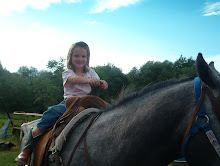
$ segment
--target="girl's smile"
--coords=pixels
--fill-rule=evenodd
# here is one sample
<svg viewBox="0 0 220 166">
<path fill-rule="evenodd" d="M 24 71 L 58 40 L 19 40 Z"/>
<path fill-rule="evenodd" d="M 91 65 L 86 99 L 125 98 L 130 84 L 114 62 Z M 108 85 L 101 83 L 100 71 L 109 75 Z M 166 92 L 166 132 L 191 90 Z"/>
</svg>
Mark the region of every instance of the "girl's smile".
<svg viewBox="0 0 220 166">
<path fill-rule="evenodd" d="M 84 48 L 80 47 L 76 47 L 75 49 L 74 47 L 72 58 L 72 63 L 74 67 L 74 70 L 79 71 L 83 71 L 84 66 L 86 66 L 87 62 L 87 50 Z"/>
</svg>

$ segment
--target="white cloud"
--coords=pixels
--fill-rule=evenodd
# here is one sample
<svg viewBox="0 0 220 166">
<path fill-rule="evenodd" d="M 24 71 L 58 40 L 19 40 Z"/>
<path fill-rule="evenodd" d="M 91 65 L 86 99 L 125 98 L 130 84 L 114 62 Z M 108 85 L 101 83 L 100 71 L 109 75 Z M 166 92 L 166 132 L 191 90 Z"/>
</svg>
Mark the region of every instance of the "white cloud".
<svg viewBox="0 0 220 166">
<path fill-rule="evenodd" d="M 94 67 L 99 65 L 101 66 L 106 65 L 110 63 L 121 69 L 124 73 L 128 73 L 134 66 L 138 68 L 144 64 L 148 61 L 161 61 L 157 58 L 153 58 L 152 56 L 145 56 L 136 50 L 132 50 L 114 46 L 114 49 L 110 49 L 111 44 L 104 42 L 102 43 L 106 43 L 100 46 L 101 41 L 97 41 L 96 39 L 92 39 L 86 35 L 78 34 L 79 33 L 74 34 L 69 32 L 61 32 L 53 27 L 45 27 L 39 22 L 34 22 L 30 24 L 25 22 L 21 24 L 16 24 L 16 28 L 10 29 L 0 29 L 0 43 L 1 47 L 0 52 L 0 60 L 2 64 L 8 71 L 13 72 L 17 72 L 20 66 L 34 67 L 40 70 L 45 70 L 47 64 L 49 60 L 59 60 L 60 57 L 66 58 L 70 45 L 75 42 L 80 41 L 84 41 L 88 43 L 90 47 L 92 57 L 91 55 L 90 65 Z M 151 55 L 151 52 L 146 54 Z"/>
<path fill-rule="evenodd" d="M 23 12 L 27 7 L 31 7 L 31 8 L 40 10 L 44 10 L 49 7 L 53 3 L 61 3 L 62 1 L 66 3 L 77 3 L 83 1 L 81 0 L 1 0 L 0 3 L 0 15 L 10 15 L 14 12 Z M 142 0 L 96 0 L 96 4 L 94 8 L 91 12 L 92 13 L 97 13 L 102 12 L 105 10 L 112 11 L 118 8 L 123 7 L 124 7 L 135 4 L 141 1 Z"/>
<path fill-rule="evenodd" d="M 81 2 L 81 0 L 66 0 L 67 2 L 72 3 Z"/>
<path fill-rule="evenodd" d="M 217 2 L 213 3 L 206 3 L 206 5 L 204 9 L 204 15 L 202 16 L 209 16 L 216 15 L 220 15 L 220 2 Z"/>
<path fill-rule="evenodd" d="M 43 27 L 40 22 L 35 22 L 30 24 L 25 23 L 25 28 L 21 28 L 18 26 L 14 29 L 2 31 L 0 27 L 0 43 L 1 47 L 0 52 L 0 60 L 2 64 L 8 71 L 13 72 L 17 72 L 20 66 L 34 67 L 40 70 L 45 70 L 47 64 L 49 60 L 59 60 L 60 57 L 66 58 L 70 45 L 74 42 L 80 41 L 81 40 L 86 42 L 90 45 L 91 55 L 90 65 L 94 67 L 99 65 L 101 66 L 106 65 L 110 63 L 121 69 L 124 73 L 128 73 L 134 66 L 138 68 L 144 64 L 148 61 L 161 61 L 157 58 L 154 58 L 150 56 L 142 56 L 135 48 L 135 54 L 130 50 L 125 50 L 120 47 L 118 48 L 110 49 L 110 44 L 105 44 L 100 47 L 100 42 L 97 42 L 96 39 L 91 39 L 88 37 L 82 37 L 82 35 L 77 36 L 77 34 L 67 33 L 60 32 L 60 31 L 53 27 Z"/>
<path fill-rule="evenodd" d="M 46 66 L 49 60 L 58 60 L 62 57 L 66 58 L 69 47 L 72 43 L 72 39 L 68 35 L 64 35 L 57 30 L 56 28 L 52 27 L 42 27 L 40 23 L 37 22 L 30 25 L 24 24 L 28 27 L 22 29 L 18 27 L 12 30 L 8 30 L 0 31 L 0 43 L 1 47 L 0 52 L 0 60 L 3 66 L 4 67 L 11 72 L 15 72 L 22 66 L 26 66 L 30 67 L 31 66 L 36 68 L 39 70 L 46 69 Z"/>
<path fill-rule="evenodd" d="M 98 23 L 95 21 L 89 21 L 91 22 L 87 22 L 87 24 L 93 24 L 91 25 Z"/>
<path fill-rule="evenodd" d="M 104 11 L 105 10 L 112 11 L 120 7 L 125 7 L 129 5 L 132 5 L 137 3 L 141 1 L 139 0 L 96 0 L 96 7 L 95 5 L 94 9 L 92 9 L 91 13 L 99 13 Z"/>
<path fill-rule="evenodd" d="M 139 56 L 135 55 L 137 56 L 130 56 L 122 57 L 118 56 L 116 61 L 112 59 L 110 62 L 116 66 L 122 69 L 123 72 L 126 73 L 130 72 L 133 67 L 136 67 L 138 69 L 143 65 L 149 61 L 161 61 L 161 60 L 155 57 L 143 56 Z"/>
<path fill-rule="evenodd" d="M 24 8 L 30 7 L 36 9 L 43 10 L 51 6 L 50 5 L 50 4 L 55 3 L 59 3 L 62 1 L 60 0 L 1 0 L 0 3 L 0 14 L 3 15 L 11 15 L 14 11 L 18 12 L 22 12 L 26 9 Z"/>
<path fill-rule="evenodd" d="M 137 50 L 123 49 L 123 47 L 118 47 L 120 48 L 114 47 L 114 49 L 108 49 L 110 48 L 110 44 L 106 43 L 101 46 L 103 47 L 101 47 L 94 42 L 90 42 L 90 49 L 92 53 L 90 64 L 92 66 L 100 66 L 107 65 L 108 63 L 112 64 L 121 69 L 122 69 L 123 73 L 128 73 L 134 67 L 138 68 L 138 69 L 147 62 L 150 61 L 163 61 L 158 58 L 150 56 L 145 56 L 140 54 Z"/>
</svg>

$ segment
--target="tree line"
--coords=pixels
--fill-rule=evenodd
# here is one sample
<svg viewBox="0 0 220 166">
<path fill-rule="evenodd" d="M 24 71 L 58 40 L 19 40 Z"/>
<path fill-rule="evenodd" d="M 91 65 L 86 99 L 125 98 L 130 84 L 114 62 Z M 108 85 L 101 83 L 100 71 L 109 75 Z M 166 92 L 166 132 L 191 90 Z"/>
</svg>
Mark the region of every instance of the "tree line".
<svg viewBox="0 0 220 166">
<path fill-rule="evenodd" d="M 65 69 L 64 59 L 60 58 L 59 61 L 52 60 L 48 61 L 47 68 L 48 70 L 39 71 L 33 67 L 21 66 L 16 73 L 10 73 L 7 69 L 2 66 L 0 61 L 0 97 L 3 97 L 6 105 L 10 113 L 17 111 L 33 112 L 42 113 L 50 106 L 57 104 L 63 100 L 63 94 L 62 73 Z M 174 62 L 167 61 L 161 62 L 148 61 L 138 69 L 134 66 L 128 74 L 124 74 L 121 69 L 111 64 L 100 66 L 93 67 L 100 77 L 108 82 L 109 88 L 105 91 L 99 91 L 98 96 L 104 100 L 111 103 L 111 101 L 116 99 L 119 95 L 122 89 L 129 89 L 129 91 L 136 91 L 141 89 L 145 86 L 149 84 L 170 79 L 177 79 L 185 77 L 196 77 L 195 60 L 191 58 L 187 59 L 181 55 L 179 59 Z M 4 108 L 2 102 L 0 105 L 0 113 L 5 113 Z"/>
</svg>

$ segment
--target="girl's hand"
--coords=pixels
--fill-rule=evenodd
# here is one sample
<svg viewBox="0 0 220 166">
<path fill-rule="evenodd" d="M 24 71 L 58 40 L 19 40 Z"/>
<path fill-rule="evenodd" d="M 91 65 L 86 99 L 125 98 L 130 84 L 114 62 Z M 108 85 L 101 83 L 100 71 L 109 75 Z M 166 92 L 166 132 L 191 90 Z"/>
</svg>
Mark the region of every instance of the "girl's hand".
<svg viewBox="0 0 220 166">
<path fill-rule="evenodd" d="M 100 90 L 104 90 L 108 88 L 108 84 L 105 80 L 101 80 L 94 78 L 93 78 L 89 80 L 89 84 L 93 87 L 99 87 Z"/>
<path fill-rule="evenodd" d="M 101 86 L 99 85 L 101 84 L 99 79 L 95 78 L 91 78 L 93 79 L 90 79 L 88 83 L 93 87 Z"/>
<path fill-rule="evenodd" d="M 108 83 L 104 80 L 100 80 L 101 84 L 100 89 L 102 90 L 106 90 L 108 87 Z"/>
</svg>

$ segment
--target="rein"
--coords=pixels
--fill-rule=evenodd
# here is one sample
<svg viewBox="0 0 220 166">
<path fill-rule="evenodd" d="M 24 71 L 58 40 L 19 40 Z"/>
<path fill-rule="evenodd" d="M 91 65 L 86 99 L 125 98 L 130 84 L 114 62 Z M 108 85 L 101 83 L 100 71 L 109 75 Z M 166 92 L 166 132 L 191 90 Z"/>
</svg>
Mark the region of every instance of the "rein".
<svg viewBox="0 0 220 166">
<path fill-rule="evenodd" d="M 84 141 L 84 150 L 86 157 L 87 162 L 89 166 L 92 166 L 90 158 L 88 153 L 86 141 L 86 135 L 88 131 L 92 124 L 95 120 L 103 111 L 101 109 L 100 111 L 94 114 L 90 120 L 86 128 L 81 136 L 72 152 L 68 161 L 68 162 L 67 166 L 70 166 L 72 159 L 77 149 L 82 141 L 83 139 Z"/>
<path fill-rule="evenodd" d="M 205 94 L 207 94 L 209 98 L 212 105 L 213 110 L 214 110 L 216 115 L 218 119 L 219 125 L 220 123 L 220 116 L 219 112 L 220 108 L 220 96 L 217 98 L 215 98 L 212 92 L 209 87 L 202 82 L 201 84 L 201 81 L 197 76 L 194 80 L 194 85 L 196 101 L 197 104 L 192 116 L 191 120 L 184 135 L 184 137 L 181 146 L 181 153 L 185 158 L 186 154 L 186 147 L 188 142 L 190 138 L 198 133 L 200 129 L 203 129 L 205 132 L 211 144 L 215 150 L 219 157 L 220 157 L 220 147 L 218 142 L 209 124 L 209 119 L 207 115 L 205 113 L 204 105 L 203 101 L 204 101 Z M 198 122 L 198 118 L 204 118 L 206 119 L 206 123 L 205 124 L 201 124 Z"/>
</svg>

